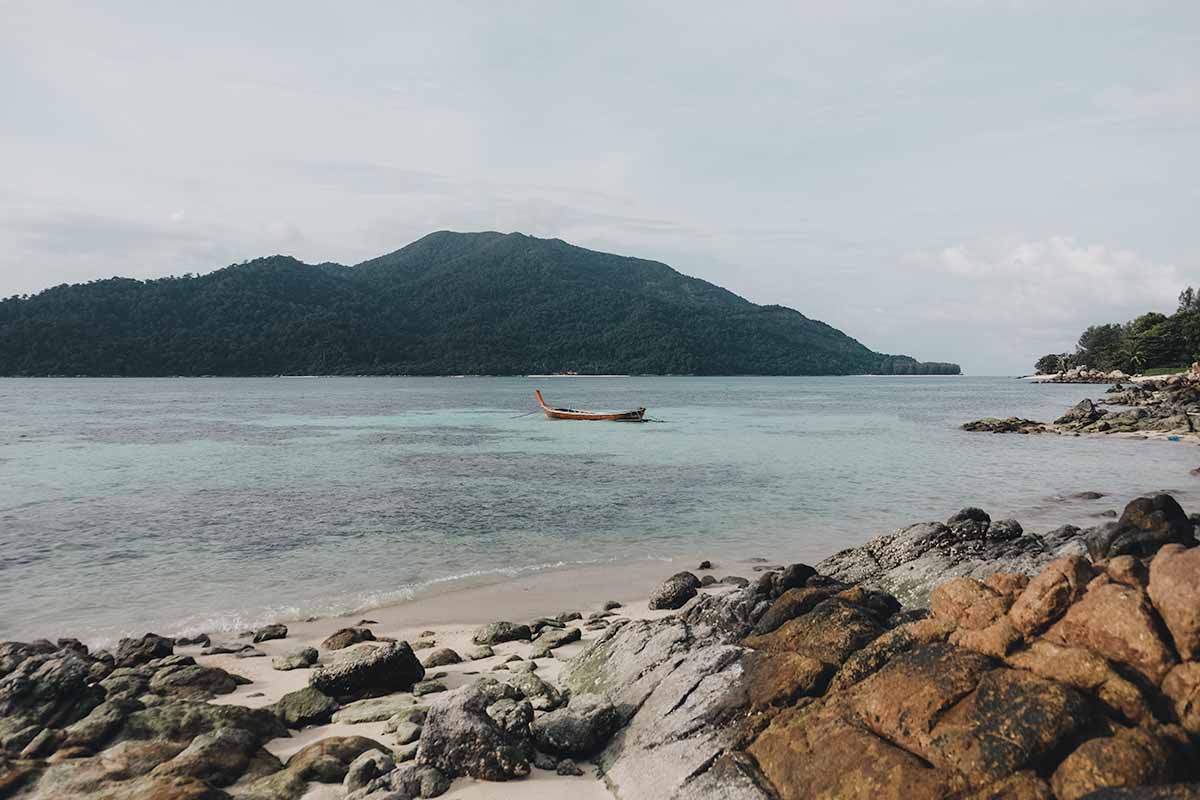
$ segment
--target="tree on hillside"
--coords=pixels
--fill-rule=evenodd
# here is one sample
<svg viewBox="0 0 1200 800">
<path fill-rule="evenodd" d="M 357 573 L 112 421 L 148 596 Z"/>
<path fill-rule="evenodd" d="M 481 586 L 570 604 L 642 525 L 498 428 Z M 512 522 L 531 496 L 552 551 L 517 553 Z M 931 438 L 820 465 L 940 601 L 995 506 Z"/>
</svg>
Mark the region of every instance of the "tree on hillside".
<svg viewBox="0 0 1200 800">
<path fill-rule="evenodd" d="M 1069 354 L 1048 354 L 1039 358 L 1035 365 L 1036 372 L 1041 375 L 1059 373 L 1064 371 L 1069 368 L 1071 357 Z"/>
<path fill-rule="evenodd" d="M 1123 326 L 1116 324 L 1091 326 L 1080 336 L 1077 346 L 1077 363 L 1096 369 L 1111 370 L 1121 366 L 1122 356 L 1122 345 L 1125 334 Z"/>
</svg>

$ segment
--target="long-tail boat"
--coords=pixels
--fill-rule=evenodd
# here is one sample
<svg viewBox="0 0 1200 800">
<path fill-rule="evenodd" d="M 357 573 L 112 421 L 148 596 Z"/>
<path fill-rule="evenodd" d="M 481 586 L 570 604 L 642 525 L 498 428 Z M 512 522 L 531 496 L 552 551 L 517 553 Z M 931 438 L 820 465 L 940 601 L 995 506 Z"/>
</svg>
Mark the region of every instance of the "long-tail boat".
<svg viewBox="0 0 1200 800">
<path fill-rule="evenodd" d="M 535 390 L 535 396 L 540 407 L 550 419 L 623 421 L 642 422 L 646 411 L 645 407 L 621 412 L 600 412 L 579 410 L 567 408 L 559 408 L 548 406 L 543 399 L 540 390 Z"/>
</svg>

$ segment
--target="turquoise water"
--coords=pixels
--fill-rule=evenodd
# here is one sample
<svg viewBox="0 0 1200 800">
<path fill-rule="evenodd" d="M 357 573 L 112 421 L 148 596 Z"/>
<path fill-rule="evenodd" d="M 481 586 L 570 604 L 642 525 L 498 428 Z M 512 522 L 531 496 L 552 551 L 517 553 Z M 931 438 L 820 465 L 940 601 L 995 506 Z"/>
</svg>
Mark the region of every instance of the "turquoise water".
<svg viewBox="0 0 1200 800">
<path fill-rule="evenodd" d="M 704 556 L 815 559 L 909 522 L 943 518 L 967 503 L 1022 520 L 1029 527 L 1092 523 L 1096 513 L 1149 490 L 1171 489 L 1187 503 L 1200 455 L 1191 444 L 1093 438 L 993 436 L 960 432 L 958 423 L 983 416 L 1013 414 L 1045 419 L 1105 387 L 1041 385 L 999 378 L 857 378 L 470 378 L 82 379 L 0 380 L 0 638 L 71 635 L 98 641 L 127 632 L 238 629 L 267 620 L 347 611 L 402 599 L 448 585 L 579 563 Z M 645 405 L 660 424 L 556 422 L 528 414 L 536 386 L 552 404 L 617 409 Z M 1099 503 L 1060 499 L 1083 489 L 1111 494 Z"/>
</svg>

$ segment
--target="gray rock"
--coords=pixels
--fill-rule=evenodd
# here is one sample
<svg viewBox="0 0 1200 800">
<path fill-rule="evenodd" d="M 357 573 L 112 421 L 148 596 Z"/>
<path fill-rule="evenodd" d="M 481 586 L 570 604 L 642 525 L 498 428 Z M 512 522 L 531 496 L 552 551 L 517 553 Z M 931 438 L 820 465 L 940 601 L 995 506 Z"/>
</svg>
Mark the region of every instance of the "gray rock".
<svg viewBox="0 0 1200 800">
<path fill-rule="evenodd" d="M 330 665 L 314 670 L 309 677 L 309 685 L 329 695 L 338 698 L 360 696 L 366 693 L 387 693 L 408 690 L 425 676 L 425 670 L 406 642 L 392 642 L 367 650 L 347 654 Z"/>
<path fill-rule="evenodd" d="M 445 684 L 434 680 L 427 680 L 416 683 L 412 688 L 412 693 L 415 697 L 419 697 L 447 691 Z"/>
<path fill-rule="evenodd" d="M 549 711 L 557 708 L 563 704 L 564 700 L 562 694 L 552 685 L 548 683 L 532 672 L 513 673 L 507 681 L 519 691 L 523 697 L 529 701 L 533 709 L 541 711 Z"/>
<path fill-rule="evenodd" d="M 577 611 L 571 611 L 567 612 L 563 612 L 557 615 L 556 619 L 561 622 L 566 623 L 576 620 L 582 619 L 582 614 Z"/>
<path fill-rule="evenodd" d="M 338 707 L 336 701 L 314 688 L 306 687 L 299 690 L 287 693 L 271 707 L 278 718 L 290 728 L 301 728 L 309 725 L 327 722 Z"/>
<path fill-rule="evenodd" d="M 739 587 L 745 587 L 749 586 L 750 582 L 747 578 L 736 576 L 725 576 L 719 580 L 723 584 L 731 585 Z"/>
<path fill-rule="evenodd" d="M 415 800 L 419 798 L 435 798 L 445 793 L 450 788 L 450 779 L 436 767 L 424 766 L 417 763 L 405 763 L 397 767 L 367 783 L 365 787 L 346 795 L 346 800 Z"/>
<path fill-rule="evenodd" d="M 718 583 L 717 577 L 709 574 L 701 577 L 701 583 L 702 587 L 706 587 L 714 585 Z"/>
<path fill-rule="evenodd" d="M 1196 544 L 1193 523 L 1174 499 L 1169 494 L 1159 494 L 1154 496 L 1135 499 L 1127 505 L 1117 522 L 1105 524 L 1089 530 L 1085 535 L 1087 550 L 1092 559 L 1098 561 L 1122 555 L 1151 556 L 1164 544 L 1178 543 L 1188 547 Z"/>
<path fill-rule="evenodd" d="M 563 776 L 579 776 L 583 775 L 582 769 L 572 760 L 568 758 L 563 758 L 558 764 L 556 768 L 556 774 Z"/>
<path fill-rule="evenodd" d="M 174 647 L 174 640 L 151 633 L 147 633 L 139 639 L 126 638 L 119 641 L 114 657 L 116 666 L 129 667 L 140 665 L 156 659 L 171 655 Z"/>
<path fill-rule="evenodd" d="M 396 765 L 392 756 L 379 750 L 368 750 L 360 755 L 351 762 L 342 783 L 345 792 L 351 793 L 363 788 L 376 779 L 394 770 Z"/>
<path fill-rule="evenodd" d="M 282 624 L 271 624 L 258 629 L 254 632 L 253 639 L 253 643 L 260 643 L 266 641 L 286 638 L 288 631 L 287 625 Z"/>
<path fill-rule="evenodd" d="M 615 706 L 605 698 L 595 695 L 580 695 L 572 698 L 568 706 L 550 712 L 536 719 L 531 726 L 531 732 L 537 749 L 556 755 L 577 758 L 588 758 L 604 748 L 621 723 L 621 717 Z"/>
<path fill-rule="evenodd" d="M 478 629 L 473 636 L 473 642 L 478 645 L 493 645 L 511 641 L 530 640 L 532 633 L 529 626 L 505 621 L 499 621 L 484 626 Z"/>
<path fill-rule="evenodd" d="M 578 627 L 572 627 L 560 629 L 549 629 L 542 632 L 534 641 L 535 645 L 547 650 L 553 649 L 580 640 L 582 633 Z"/>
<path fill-rule="evenodd" d="M 423 661 L 423 666 L 427 669 L 453 664 L 461 663 L 462 659 L 457 652 L 449 648 L 441 648 L 429 654 Z"/>
<path fill-rule="evenodd" d="M 538 665 L 532 660 L 517 662 L 507 665 L 509 670 L 514 673 L 523 673 L 536 671 Z"/>
<path fill-rule="evenodd" d="M 332 720 L 337 723 L 352 724 L 375 722 L 393 719 L 417 706 L 409 697 L 402 695 L 390 695 L 381 697 L 368 698 L 347 704 L 341 708 L 333 715 Z"/>
<path fill-rule="evenodd" d="M 467 775 L 477 779 L 497 781 L 523 777 L 529 774 L 533 750 L 527 725 L 502 725 L 489 715 L 487 709 L 501 700 L 520 701 L 522 695 L 513 687 L 485 677 L 476 682 L 448 693 L 431 704 L 418 749 L 416 764 L 437 768 L 448 777 Z"/>
<path fill-rule="evenodd" d="M 397 726 L 394 733 L 394 737 L 397 744 L 402 745 L 406 745 L 415 742 L 420 738 L 423 726 L 412 721 L 404 721 Z"/>
<path fill-rule="evenodd" d="M 285 671 L 310 667 L 317 662 L 320 653 L 313 647 L 302 647 L 283 656 L 275 657 L 272 661 L 272 667 L 277 670 Z"/>
<path fill-rule="evenodd" d="M 469 660 L 479 660 L 491 657 L 495 655 L 493 648 L 486 645 L 477 645 L 467 649 L 463 652 Z"/>
<path fill-rule="evenodd" d="M 649 600 L 649 609 L 676 609 L 680 608 L 696 595 L 701 584 L 698 578 L 690 572 L 681 572 L 669 578 L 652 593 Z"/>
<path fill-rule="evenodd" d="M 614 600 L 608 600 L 603 605 L 603 610 L 608 611 L 617 609 L 623 607 L 622 603 Z"/>
</svg>

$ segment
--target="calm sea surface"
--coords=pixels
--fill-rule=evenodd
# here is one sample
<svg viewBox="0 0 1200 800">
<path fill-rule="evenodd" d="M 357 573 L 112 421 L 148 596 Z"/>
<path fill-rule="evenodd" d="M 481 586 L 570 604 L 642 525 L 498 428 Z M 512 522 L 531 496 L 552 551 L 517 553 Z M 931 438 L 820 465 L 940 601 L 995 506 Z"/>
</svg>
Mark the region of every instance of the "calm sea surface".
<svg viewBox="0 0 1200 800">
<path fill-rule="evenodd" d="M 82 379 L 0 380 L 0 638 L 71 635 L 98 642 L 126 632 L 240 629 L 266 620 L 351 611 L 471 582 L 574 564 L 685 556 L 817 558 L 909 522 L 943 518 L 967 503 L 1018 518 L 1034 531 L 1060 523 L 1093 524 L 1096 514 L 1147 490 L 1171 489 L 1188 507 L 1200 454 L 1189 444 L 1114 439 L 972 435 L 956 429 L 964 421 L 988 415 L 1052 418 L 1072 403 L 1105 387 L 1033 385 L 1011 378 L 472 378 Z M 616 409 L 645 404 L 660 424 L 554 422 L 529 414 L 536 386 L 555 404 Z M 1102 501 L 1063 500 L 1082 489 L 1109 493 Z"/>
</svg>

